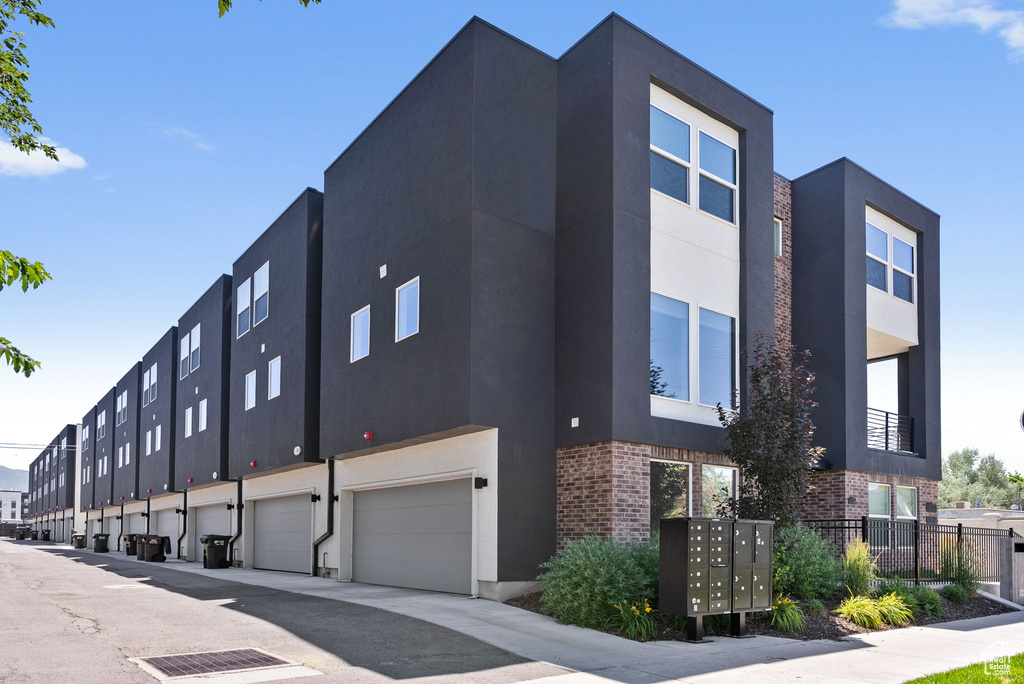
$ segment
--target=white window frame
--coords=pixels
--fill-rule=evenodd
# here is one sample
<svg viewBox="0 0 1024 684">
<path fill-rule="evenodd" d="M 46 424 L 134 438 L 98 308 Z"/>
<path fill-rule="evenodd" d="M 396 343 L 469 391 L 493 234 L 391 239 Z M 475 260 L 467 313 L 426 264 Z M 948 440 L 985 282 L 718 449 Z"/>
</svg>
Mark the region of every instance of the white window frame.
<svg viewBox="0 0 1024 684">
<path fill-rule="evenodd" d="M 268 361 L 268 401 L 280 396 L 281 392 L 281 357 L 280 355 Z M 274 392 L 275 377 L 276 375 L 277 391 L 276 395 Z"/>
<path fill-rule="evenodd" d="M 685 399 L 677 397 L 666 397 L 659 395 L 650 395 L 656 396 L 660 399 L 688 404 L 693 404 L 694 384 L 695 377 L 693 359 L 693 345 L 690 343 L 694 333 L 693 328 L 693 320 L 692 311 L 693 303 L 686 300 L 681 299 L 676 295 L 670 294 L 664 291 L 651 288 L 651 293 L 673 300 L 681 304 L 685 304 L 687 308 L 687 357 L 685 361 L 687 370 L 687 394 Z"/>
<path fill-rule="evenodd" d="M 705 469 L 716 469 L 727 470 L 732 473 L 731 498 L 735 498 L 739 492 L 740 484 L 740 477 L 741 475 L 739 467 L 721 465 L 710 463 L 702 463 L 701 471 L 702 507 L 702 514 L 705 506 L 703 485 L 704 479 L 704 473 Z"/>
<path fill-rule="evenodd" d="M 782 219 L 774 216 L 773 221 L 774 255 L 777 257 L 783 257 L 783 247 L 782 243 L 783 239 L 783 224 Z"/>
<path fill-rule="evenodd" d="M 738 181 L 741 177 L 740 170 L 740 155 L 737 148 L 704 129 L 697 127 L 691 127 L 696 129 L 694 133 L 696 144 L 691 139 L 691 156 L 694 156 L 692 150 L 696 149 L 696 167 L 698 176 L 695 181 L 696 192 L 695 196 L 696 202 L 691 205 L 704 215 L 732 226 L 737 227 L 740 210 L 739 204 L 740 198 Z M 737 181 L 733 183 L 726 180 L 709 171 L 702 169 L 700 165 L 700 137 L 701 133 L 732 150 L 734 154 L 734 171 Z M 725 219 L 700 209 L 700 189 L 699 178 L 702 174 L 713 181 L 731 189 L 733 193 L 733 216 L 731 221 Z"/>
<path fill-rule="evenodd" d="M 236 288 L 235 299 L 236 297 L 236 312 L 235 316 L 236 336 L 236 340 L 248 333 L 252 328 L 251 294 L 252 290 L 252 279 L 248 278 Z M 240 317 L 243 313 L 247 313 L 248 325 L 244 331 L 240 331 L 238 323 Z M 245 291 L 245 298 L 240 294 L 244 287 Z"/>
<path fill-rule="evenodd" d="M 82 449 L 84 451 L 89 449 L 90 431 L 90 426 L 88 425 L 83 426 Z"/>
<path fill-rule="evenodd" d="M 246 412 L 247 411 L 253 409 L 256 404 L 256 386 L 257 384 L 256 371 L 254 370 L 245 375 L 244 402 Z M 252 378 L 251 383 L 251 392 L 250 389 L 250 378 Z"/>
<path fill-rule="evenodd" d="M 686 178 L 687 202 L 674 197 L 652 187 L 651 190 L 661 196 L 689 207 L 694 207 L 692 200 L 694 196 L 692 185 L 693 173 L 692 162 L 683 159 L 649 141 L 650 150 L 670 161 L 687 169 Z M 651 107 L 676 120 L 686 125 L 688 130 L 690 153 L 692 160 L 695 151 L 693 140 L 694 131 L 695 127 L 690 123 L 650 102 Z"/>
<path fill-rule="evenodd" d="M 148 456 L 152 454 L 152 432 L 150 429 L 146 434 L 146 440 L 145 455 Z"/>
<path fill-rule="evenodd" d="M 130 464 L 131 457 L 130 454 L 130 450 L 131 442 L 125 443 L 125 463 L 126 465 Z"/>
<path fill-rule="evenodd" d="M 192 329 L 189 334 L 189 373 L 194 372 L 199 369 L 201 362 L 201 323 L 197 323 Z"/>
<path fill-rule="evenodd" d="M 149 390 L 151 382 L 150 379 L 150 373 L 148 369 L 143 373 L 142 407 L 145 408 L 149 403 Z"/>
<path fill-rule="evenodd" d="M 67 446 L 67 438 L 65 437 L 61 439 L 61 444 L 60 448 L 61 452 L 61 458 L 62 460 L 66 458 Z"/>
<path fill-rule="evenodd" d="M 179 361 L 178 365 L 179 373 L 179 379 L 184 379 L 189 373 L 189 361 L 190 357 L 189 352 L 190 338 L 190 334 L 186 333 L 179 339 Z"/>
<path fill-rule="evenodd" d="M 157 425 L 154 430 L 154 439 L 155 445 L 154 452 L 159 452 L 161 448 L 162 438 L 162 425 Z"/>
<path fill-rule="evenodd" d="M 395 291 L 395 341 L 396 343 L 416 335 L 420 332 L 421 308 L 420 304 L 421 298 L 420 276 L 418 276 L 397 287 Z M 416 330 L 408 334 L 403 337 L 399 337 L 399 332 L 400 310 L 399 306 L 400 298 L 400 292 L 415 283 L 417 285 L 416 292 Z"/>
<path fill-rule="evenodd" d="M 883 520 L 887 522 L 892 522 L 894 486 L 888 483 L 874 482 L 868 482 L 868 518 L 875 520 Z M 871 501 L 870 490 L 873 485 L 879 487 L 884 487 L 887 491 L 887 508 L 888 512 L 885 515 L 872 513 L 870 507 Z M 871 549 L 891 549 L 893 544 L 891 530 L 891 526 L 886 527 L 886 542 L 884 546 L 874 544 L 870 544 Z M 868 537 L 869 543 L 873 540 L 869 529 Z"/>
<path fill-rule="evenodd" d="M 909 243 L 893 234 L 887 234 L 889 238 L 889 252 L 890 262 L 887 274 L 889 278 L 889 293 L 893 298 L 910 305 L 915 305 L 917 301 L 917 288 L 916 290 L 917 278 L 916 274 L 917 268 L 917 248 L 915 244 Z M 898 241 L 911 249 L 912 257 L 912 267 L 916 273 L 911 273 L 896 265 L 895 260 L 895 242 Z M 911 279 L 911 302 L 895 295 L 895 272 L 899 272 Z"/>
<path fill-rule="evenodd" d="M 104 410 L 98 414 L 97 419 L 97 435 L 96 439 L 99 440 L 105 438 L 106 415 L 106 411 Z"/>
<path fill-rule="evenodd" d="M 184 438 L 188 438 L 192 436 L 193 432 L 192 425 L 193 411 L 192 407 L 186 407 L 184 413 Z"/>
<path fill-rule="evenodd" d="M 255 271 L 252 280 L 253 284 L 252 287 L 253 291 L 252 302 L 252 327 L 257 326 L 269 317 L 269 261 L 267 261 Z M 267 312 L 263 319 L 256 320 L 256 311 L 255 304 L 263 295 L 267 295 Z M 265 281 L 266 279 L 265 287 L 261 291 L 257 292 L 257 278 L 262 271 L 266 272 Z"/>
<path fill-rule="evenodd" d="M 895 485 L 892 492 L 894 505 L 893 510 L 895 517 L 898 522 L 910 522 L 918 520 L 917 514 L 919 491 L 919 487 Z M 899 506 L 899 490 L 914 490 L 914 516 L 909 516 L 900 515 Z M 898 528 L 895 533 L 897 548 L 913 548 L 913 540 L 911 535 L 905 534 L 906 531 Z M 905 539 L 907 543 L 903 543 Z"/>
<path fill-rule="evenodd" d="M 154 363 L 150 369 L 150 390 L 149 403 L 154 402 L 157 398 L 157 391 L 158 387 L 157 378 L 158 363 Z"/>
<path fill-rule="evenodd" d="M 370 323 L 372 319 L 371 309 L 371 305 L 367 305 L 350 315 L 350 364 L 369 356 L 371 332 L 370 327 Z M 362 314 L 365 311 L 367 316 L 366 335 L 366 353 L 358 357 L 355 356 L 355 323 L 356 317 Z M 397 298 L 396 300 L 396 336 L 397 334 Z"/>
<path fill-rule="evenodd" d="M 691 368 L 692 374 L 696 379 L 695 387 L 696 391 L 695 403 L 699 406 L 715 409 L 714 405 L 700 403 L 701 390 L 700 365 L 700 310 L 702 309 L 728 317 L 733 320 L 733 398 L 739 389 L 740 378 L 739 373 L 739 320 L 737 316 L 715 308 L 697 304 L 698 313 L 696 319 L 696 324 L 693 333 L 696 344 L 691 350 L 691 354 L 695 353 Z M 725 407 L 729 410 L 737 410 L 731 407 Z"/>
<path fill-rule="evenodd" d="M 124 463 L 124 447 L 122 446 L 118 448 L 118 468 L 123 467 Z"/>
<path fill-rule="evenodd" d="M 205 398 L 199 401 L 198 431 L 200 432 L 207 429 L 208 414 L 207 399 Z"/>
</svg>

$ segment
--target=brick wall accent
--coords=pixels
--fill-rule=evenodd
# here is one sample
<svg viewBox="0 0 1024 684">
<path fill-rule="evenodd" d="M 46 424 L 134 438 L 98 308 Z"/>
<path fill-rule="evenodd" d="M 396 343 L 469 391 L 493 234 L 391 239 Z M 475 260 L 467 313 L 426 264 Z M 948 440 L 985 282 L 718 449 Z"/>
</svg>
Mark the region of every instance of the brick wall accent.
<svg viewBox="0 0 1024 684">
<path fill-rule="evenodd" d="M 918 506 L 917 519 L 926 523 L 927 516 L 936 514 L 925 511 L 928 503 L 937 504 L 938 497 L 937 492 L 938 481 L 922 478 L 851 471 L 813 471 L 809 479 L 811 488 L 805 499 L 802 515 L 803 519 L 853 519 L 868 515 L 868 483 L 892 484 L 890 509 L 894 518 L 896 509 L 896 486 L 912 486 L 918 489 L 917 502 Z M 850 504 L 851 497 L 856 500 Z"/>
<path fill-rule="evenodd" d="M 777 174 L 774 177 L 774 216 L 782 221 L 782 256 L 775 256 L 775 308 L 776 330 L 782 340 L 787 342 L 791 341 L 792 312 L 792 216 L 791 185 L 790 181 Z"/>
</svg>

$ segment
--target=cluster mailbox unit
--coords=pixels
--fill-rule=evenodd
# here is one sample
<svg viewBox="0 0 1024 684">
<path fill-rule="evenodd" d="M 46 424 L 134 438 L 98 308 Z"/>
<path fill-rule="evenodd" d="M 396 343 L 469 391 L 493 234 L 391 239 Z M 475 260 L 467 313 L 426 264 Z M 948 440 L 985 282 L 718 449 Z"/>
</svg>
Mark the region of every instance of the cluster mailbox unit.
<svg viewBox="0 0 1024 684">
<path fill-rule="evenodd" d="M 770 610 L 772 603 L 772 589 L 773 521 L 696 518 L 661 519 L 660 526 L 659 609 L 666 614 L 685 616 L 687 620 L 687 639 L 696 642 L 703 641 L 703 616 L 732 613 L 730 636 L 745 637 L 745 612 Z"/>
</svg>

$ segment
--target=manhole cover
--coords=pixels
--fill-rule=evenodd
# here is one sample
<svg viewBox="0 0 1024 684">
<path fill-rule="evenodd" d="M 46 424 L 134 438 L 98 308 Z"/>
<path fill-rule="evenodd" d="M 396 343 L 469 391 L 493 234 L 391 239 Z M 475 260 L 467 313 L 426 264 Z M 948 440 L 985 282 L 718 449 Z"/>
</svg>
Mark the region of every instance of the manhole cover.
<svg viewBox="0 0 1024 684">
<path fill-rule="evenodd" d="M 138 660 L 154 669 L 166 678 L 231 672 L 278 666 L 293 665 L 290 661 L 274 656 L 264 651 L 250 648 L 232 650 L 142 658 Z"/>
</svg>

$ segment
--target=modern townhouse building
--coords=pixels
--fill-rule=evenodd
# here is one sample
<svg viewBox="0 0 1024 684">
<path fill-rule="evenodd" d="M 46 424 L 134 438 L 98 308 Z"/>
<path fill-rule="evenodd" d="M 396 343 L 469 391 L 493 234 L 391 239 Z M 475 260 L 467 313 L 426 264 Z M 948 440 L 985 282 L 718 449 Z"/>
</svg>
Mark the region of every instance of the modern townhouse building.
<svg viewBox="0 0 1024 684">
<path fill-rule="evenodd" d="M 614 14 L 558 58 L 551 57 L 474 18 L 325 171 L 324 194 L 306 189 L 103 400 L 82 419 L 79 505 L 96 531 L 145 530 L 178 539 L 180 557 L 200 561 L 204 534 L 229 534 L 233 564 L 502 599 L 532 589 L 539 567 L 565 540 L 598 534 L 625 541 L 647 537 L 664 517 L 715 515 L 744 477 L 727 458 L 717 405 L 744 410 L 746 349 L 764 332 L 810 350 L 817 379 L 816 443 L 826 448 L 805 503 L 806 517 L 929 518 L 940 474 L 938 216 L 845 158 L 792 181 L 773 173 L 773 112 Z"/>
<path fill-rule="evenodd" d="M 23 492 L 16 490 L 0 490 L 0 523 L 18 523 L 22 522 L 23 518 L 22 510 Z"/>
<path fill-rule="evenodd" d="M 76 457 L 79 446 L 79 426 L 70 424 L 64 427 L 54 440 L 54 448 L 57 452 L 57 463 L 54 469 L 51 485 L 55 488 L 52 509 L 52 524 L 51 528 L 54 540 L 60 542 L 70 542 L 76 519 L 78 489 L 76 485 Z"/>
</svg>

